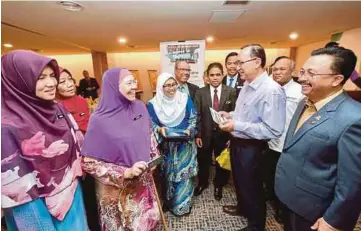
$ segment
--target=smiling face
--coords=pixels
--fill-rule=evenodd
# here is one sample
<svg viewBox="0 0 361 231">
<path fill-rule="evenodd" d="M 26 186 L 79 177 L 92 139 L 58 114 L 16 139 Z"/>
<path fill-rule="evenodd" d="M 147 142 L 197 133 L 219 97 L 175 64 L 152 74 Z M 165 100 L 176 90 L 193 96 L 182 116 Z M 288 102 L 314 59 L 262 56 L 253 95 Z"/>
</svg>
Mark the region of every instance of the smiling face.
<svg viewBox="0 0 361 231">
<path fill-rule="evenodd" d="M 301 69 L 299 75 L 299 81 L 302 86 L 302 93 L 315 103 L 323 99 L 342 88 L 341 83 L 343 79 L 343 76 L 332 72 L 331 66 L 333 62 L 333 57 L 328 55 L 318 55 L 316 56 L 312 56 L 309 58 Z"/>
<path fill-rule="evenodd" d="M 119 82 L 119 88 L 120 94 L 121 92 L 123 96 L 130 101 L 132 101 L 136 100 L 137 81 L 132 75 L 128 75 L 121 80 Z"/>
<path fill-rule="evenodd" d="M 277 61 L 272 68 L 272 75 L 274 80 L 282 86 L 288 83 L 292 78 L 292 70 L 293 72 L 292 61 L 289 59 L 284 58 Z"/>
<path fill-rule="evenodd" d="M 238 57 L 239 59 L 239 69 L 242 74 L 245 80 L 252 81 L 256 77 L 258 69 L 261 67 L 261 59 L 257 57 L 252 57 L 251 54 L 251 49 L 252 48 L 248 47 L 241 50 Z"/>
<path fill-rule="evenodd" d="M 174 78 L 170 78 L 164 83 L 163 87 L 163 91 L 164 95 L 168 97 L 169 98 L 173 98 L 175 96 L 177 89 L 177 85 L 178 85 L 175 79 Z"/>
<path fill-rule="evenodd" d="M 57 82 L 53 69 L 48 66 L 46 66 L 43 70 L 36 83 L 36 89 L 35 93 L 38 98 L 45 100 L 50 101 L 55 99 L 56 88 Z"/>
<path fill-rule="evenodd" d="M 239 64 L 238 56 L 236 55 L 234 56 L 232 56 L 228 57 L 227 61 L 226 62 L 226 67 L 227 73 L 229 76 L 233 76 L 237 74 L 237 71 Z"/>
<path fill-rule="evenodd" d="M 59 79 L 59 83 L 57 88 L 58 90 L 58 94 L 62 96 L 63 97 L 68 98 L 74 96 L 76 92 L 76 88 L 75 86 L 74 79 L 65 71 L 63 72 L 62 72 Z"/>
<path fill-rule="evenodd" d="M 187 82 L 190 77 L 190 71 L 191 73 L 190 65 L 185 61 L 181 61 L 177 63 L 176 62 L 175 71 L 175 75 L 176 79 L 179 83 L 184 84 Z"/>
</svg>

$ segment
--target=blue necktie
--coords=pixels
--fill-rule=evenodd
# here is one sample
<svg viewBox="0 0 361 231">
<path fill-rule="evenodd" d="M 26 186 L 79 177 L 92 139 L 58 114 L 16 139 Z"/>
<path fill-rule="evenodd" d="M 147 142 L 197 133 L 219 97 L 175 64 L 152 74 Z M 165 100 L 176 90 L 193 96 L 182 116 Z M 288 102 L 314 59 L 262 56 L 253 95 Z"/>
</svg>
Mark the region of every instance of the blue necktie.
<svg viewBox="0 0 361 231">
<path fill-rule="evenodd" d="M 233 87 L 232 83 L 233 83 L 234 78 L 229 78 L 229 85 L 227 86 L 232 87 Z"/>
</svg>

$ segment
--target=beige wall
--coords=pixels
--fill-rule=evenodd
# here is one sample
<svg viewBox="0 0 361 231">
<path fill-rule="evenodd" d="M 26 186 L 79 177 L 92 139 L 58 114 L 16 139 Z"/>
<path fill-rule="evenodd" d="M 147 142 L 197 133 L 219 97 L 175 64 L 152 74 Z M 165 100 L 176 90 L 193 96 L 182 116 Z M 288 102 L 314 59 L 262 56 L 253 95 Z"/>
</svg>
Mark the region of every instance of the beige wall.
<svg viewBox="0 0 361 231">
<path fill-rule="evenodd" d="M 318 48 L 324 47 L 329 41 L 330 40 L 324 40 L 318 42 L 312 43 L 297 47 L 297 52 L 295 61 L 296 65 L 296 71 L 298 72 L 299 70 L 310 56 L 312 51 Z"/>
<path fill-rule="evenodd" d="M 83 78 L 82 74 L 83 70 L 87 70 L 89 72 L 90 76 L 94 76 L 93 67 L 92 56 L 89 52 L 89 54 L 84 54 L 64 55 L 50 55 L 50 56 L 58 61 L 59 66 L 68 69 L 76 80 L 77 84 L 79 84 L 79 80 Z"/>
<path fill-rule="evenodd" d="M 347 31 L 346 30 L 343 34 L 339 42 L 341 46 L 353 50 L 358 58 L 358 61 L 355 69 L 361 74 L 361 28 L 351 30 Z M 310 56 L 313 50 L 319 48 L 324 47 L 326 43 L 331 40 L 326 40 L 304 45 L 297 48 L 297 53 L 295 63 L 296 61 L 296 72 L 302 67 L 305 62 Z M 345 83 L 344 90 L 361 90 L 350 80 Z"/>
<path fill-rule="evenodd" d="M 125 67 L 129 69 L 139 70 L 139 72 L 144 93 L 142 98 L 145 102 L 152 98 L 152 92 L 147 72 L 147 70 L 155 70 L 160 71 L 160 65 L 161 61 L 159 52 L 135 52 L 133 53 L 108 53 L 107 56 L 109 68 L 116 67 Z M 92 58 L 91 54 L 77 54 L 73 55 L 51 55 L 51 57 L 57 60 L 60 66 L 69 70 L 78 83 L 81 78 L 83 78 L 82 73 L 83 70 L 88 70 L 90 75 L 94 77 Z M 239 52 L 239 49 L 235 49 L 231 50 L 207 50 L 205 54 L 205 66 L 213 62 L 219 62 L 224 64 L 224 60 L 227 54 L 233 51 Z M 266 49 L 267 65 L 273 63 L 274 59 L 279 56 L 284 55 L 288 56 L 290 51 L 289 49 Z"/>
</svg>

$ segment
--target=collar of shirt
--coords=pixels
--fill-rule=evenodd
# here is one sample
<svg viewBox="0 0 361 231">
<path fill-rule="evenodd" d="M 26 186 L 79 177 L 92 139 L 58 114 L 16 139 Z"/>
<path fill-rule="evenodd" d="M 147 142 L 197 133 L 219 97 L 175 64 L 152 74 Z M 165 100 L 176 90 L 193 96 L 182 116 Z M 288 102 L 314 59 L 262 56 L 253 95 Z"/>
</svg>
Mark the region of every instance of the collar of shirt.
<svg viewBox="0 0 361 231">
<path fill-rule="evenodd" d="M 183 83 L 177 82 L 178 84 L 178 88 L 180 88 L 184 87 L 186 90 L 188 87 L 187 83 L 181 84 Z"/>
<path fill-rule="evenodd" d="M 292 84 L 295 83 L 293 79 L 291 77 L 291 80 L 287 83 L 284 85 L 283 86 L 284 89 L 288 89 L 292 87 L 290 86 L 294 85 Z"/>
<path fill-rule="evenodd" d="M 217 89 L 217 93 L 220 93 L 222 89 L 222 84 L 220 84 L 216 89 Z M 214 87 L 210 85 L 210 89 L 213 94 L 215 89 L 215 88 Z"/>
<path fill-rule="evenodd" d="M 343 93 L 343 89 L 342 89 L 337 92 L 325 98 L 314 104 L 315 108 L 316 106 L 317 111 L 318 111 L 324 106 L 332 100 L 338 96 Z"/>
<path fill-rule="evenodd" d="M 270 78 L 265 70 L 264 72 L 250 83 L 247 81 L 246 80 L 247 86 L 248 86 L 254 89 L 255 90 L 257 90 L 262 83 L 264 82 L 266 78 Z"/>
<path fill-rule="evenodd" d="M 227 75 L 227 80 L 232 79 L 236 80 L 238 76 L 237 74 L 233 76 L 231 76 Z"/>
</svg>

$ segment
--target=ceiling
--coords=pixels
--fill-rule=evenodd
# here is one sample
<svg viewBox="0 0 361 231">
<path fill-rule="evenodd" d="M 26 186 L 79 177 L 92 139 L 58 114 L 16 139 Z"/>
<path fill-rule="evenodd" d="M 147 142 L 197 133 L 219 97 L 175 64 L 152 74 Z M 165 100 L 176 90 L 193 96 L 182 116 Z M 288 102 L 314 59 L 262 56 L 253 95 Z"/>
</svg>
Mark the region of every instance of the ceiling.
<svg viewBox="0 0 361 231">
<path fill-rule="evenodd" d="M 361 27 L 361 17 L 357 17 L 361 11 L 361 2 L 323 1 L 281 1 L 251 1 L 244 5 L 223 5 L 223 1 L 123 1 L 119 2 L 109 1 L 80 1 L 85 10 L 78 12 L 72 12 L 62 9 L 56 2 L 46 1 L 2 1 L 2 8 L 1 17 L 2 43 L 10 43 L 14 45 L 13 49 L 32 49 L 49 54 L 64 54 L 87 53 L 91 50 L 109 52 L 121 52 L 154 51 L 159 50 L 159 42 L 164 41 L 194 40 L 203 39 L 210 34 L 214 37 L 214 42 L 207 44 L 207 49 L 226 49 L 237 48 L 247 43 L 259 43 L 268 48 L 283 48 L 297 46 L 316 41 L 327 39 L 334 33 L 351 29 Z M 213 10 L 235 10 L 246 9 L 245 13 L 232 22 L 220 23 L 209 23 Z M 294 31 L 298 32 L 300 36 L 296 41 L 289 40 L 288 35 Z M 116 40 L 120 37 L 126 37 L 129 43 L 122 45 Z M 234 17 L 234 12 L 229 12 L 230 18 Z M 2 53 L 9 49 L 2 47 Z"/>
</svg>

